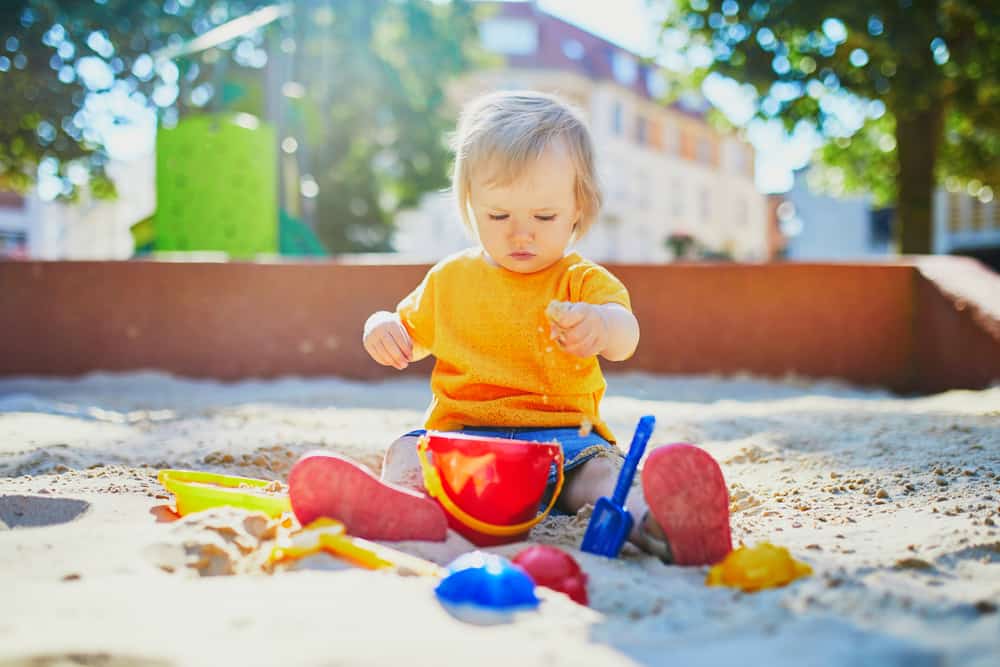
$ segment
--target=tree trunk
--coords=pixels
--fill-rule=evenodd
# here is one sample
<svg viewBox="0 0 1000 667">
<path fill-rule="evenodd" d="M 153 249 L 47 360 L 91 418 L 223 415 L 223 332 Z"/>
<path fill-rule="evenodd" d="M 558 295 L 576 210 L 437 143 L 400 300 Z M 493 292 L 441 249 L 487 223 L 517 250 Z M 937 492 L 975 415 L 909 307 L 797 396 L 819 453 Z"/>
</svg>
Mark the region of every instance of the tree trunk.
<svg viewBox="0 0 1000 667">
<path fill-rule="evenodd" d="M 933 197 L 935 186 L 935 167 L 939 146 L 942 139 L 944 113 L 943 100 L 937 100 L 924 108 L 903 110 L 896 113 L 896 127 L 897 157 L 899 168 L 896 178 L 897 196 L 895 227 L 895 237 L 900 254 L 931 254 L 933 247 Z"/>
</svg>

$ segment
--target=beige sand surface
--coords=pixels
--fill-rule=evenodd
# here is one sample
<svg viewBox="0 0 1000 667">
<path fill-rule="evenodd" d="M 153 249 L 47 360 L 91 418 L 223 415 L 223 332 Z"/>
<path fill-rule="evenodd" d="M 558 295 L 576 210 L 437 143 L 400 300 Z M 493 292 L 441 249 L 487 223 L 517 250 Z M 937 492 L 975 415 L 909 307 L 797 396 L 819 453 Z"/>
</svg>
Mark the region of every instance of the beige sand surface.
<svg viewBox="0 0 1000 667">
<path fill-rule="evenodd" d="M 141 373 L 68 379 L 0 379 L 0 667 L 15 665 L 519 665 L 997 665 L 1000 657 L 1000 388 L 909 399 L 830 383 L 747 378 L 612 376 L 604 411 L 611 426 L 624 440 L 640 415 L 650 413 L 659 419 L 653 443 L 697 442 L 720 460 L 731 488 L 734 533 L 738 540 L 781 544 L 814 567 L 816 575 L 782 589 L 750 594 L 702 585 L 706 569 L 666 567 L 628 547 L 620 560 L 610 561 L 573 551 L 590 577 L 591 609 L 580 607 L 558 594 L 547 595 L 539 612 L 520 615 L 513 623 L 490 627 L 469 626 L 449 616 L 434 600 L 432 580 L 342 568 L 326 555 L 305 560 L 297 570 L 263 574 L 260 555 L 273 533 L 263 520 L 224 510 L 174 523 L 158 522 L 168 498 L 154 478 L 160 467 L 195 468 L 282 479 L 297 455 L 315 448 L 335 449 L 375 467 L 392 438 L 418 425 L 428 395 L 425 379 L 407 378 L 380 384 L 294 379 L 226 384 Z M 534 530 L 533 539 L 575 550 L 587 522 L 587 513 L 550 519 Z M 402 548 L 443 563 L 471 547 L 454 534 L 443 544 L 403 544 Z M 520 543 L 497 550 L 509 556 L 525 546 Z M 236 573 L 231 576 L 198 576 L 209 571 Z"/>
</svg>

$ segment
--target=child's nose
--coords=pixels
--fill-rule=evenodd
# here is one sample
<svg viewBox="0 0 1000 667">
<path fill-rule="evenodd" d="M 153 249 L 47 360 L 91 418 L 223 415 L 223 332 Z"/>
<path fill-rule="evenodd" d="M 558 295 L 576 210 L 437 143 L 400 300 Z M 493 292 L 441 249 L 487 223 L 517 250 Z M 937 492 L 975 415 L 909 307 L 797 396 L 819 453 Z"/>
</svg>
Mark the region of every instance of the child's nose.
<svg viewBox="0 0 1000 667">
<path fill-rule="evenodd" d="M 529 222 L 518 217 L 513 219 L 510 228 L 510 235 L 512 239 L 518 240 L 531 238 L 533 233 Z"/>
</svg>

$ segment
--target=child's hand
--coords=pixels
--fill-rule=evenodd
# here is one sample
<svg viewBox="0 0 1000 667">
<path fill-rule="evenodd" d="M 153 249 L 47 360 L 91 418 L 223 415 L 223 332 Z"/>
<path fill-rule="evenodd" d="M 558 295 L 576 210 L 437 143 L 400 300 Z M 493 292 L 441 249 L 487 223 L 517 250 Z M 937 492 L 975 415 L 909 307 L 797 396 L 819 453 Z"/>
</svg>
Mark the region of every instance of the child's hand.
<svg viewBox="0 0 1000 667">
<path fill-rule="evenodd" d="M 400 370 L 405 369 L 413 359 L 413 344 L 410 336 L 395 313 L 380 311 L 370 316 L 366 322 L 363 337 L 363 344 L 365 349 L 374 360 L 380 364 L 393 367 Z"/>
<path fill-rule="evenodd" d="M 551 336 L 567 353 L 580 357 L 596 356 L 608 346 L 609 334 L 608 326 L 598 306 L 580 302 L 564 302 L 552 301 L 546 309 L 546 314 L 551 323 Z"/>
</svg>

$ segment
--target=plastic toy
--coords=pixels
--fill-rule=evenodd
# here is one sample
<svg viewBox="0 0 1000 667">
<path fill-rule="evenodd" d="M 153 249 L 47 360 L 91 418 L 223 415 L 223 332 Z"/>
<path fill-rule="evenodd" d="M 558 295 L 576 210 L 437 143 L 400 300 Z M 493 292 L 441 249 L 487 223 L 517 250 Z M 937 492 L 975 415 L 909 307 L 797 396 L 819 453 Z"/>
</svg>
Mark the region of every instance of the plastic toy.
<svg viewBox="0 0 1000 667">
<path fill-rule="evenodd" d="M 260 511 L 272 517 L 277 517 L 286 512 L 292 512 L 287 492 L 280 490 L 282 486 L 279 482 L 199 471 L 165 469 L 158 472 L 158 481 L 170 492 L 174 494 L 177 513 L 181 516 L 219 506 L 231 506 L 253 511 Z"/>
<path fill-rule="evenodd" d="M 461 555 L 448 566 L 446 575 L 435 588 L 435 595 L 448 612 L 463 621 L 484 625 L 502 623 L 511 621 L 514 613 L 536 609 L 540 602 L 535 593 L 535 584 L 525 572 L 500 556 L 476 551 Z"/>
<path fill-rule="evenodd" d="M 767 543 L 762 543 L 753 548 L 742 546 L 732 551 L 719 563 L 711 567 L 705 581 L 708 586 L 726 586 L 740 589 L 746 592 L 754 592 L 764 589 L 784 586 L 799 578 L 812 574 L 812 569 L 808 564 L 795 560 L 786 548 Z"/>
<path fill-rule="evenodd" d="M 634 436 L 611 498 L 603 497 L 598 499 L 587 527 L 581 547 L 583 551 L 612 558 L 617 557 L 635 521 L 624 506 L 638 465 L 655 425 L 655 417 L 647 415 L 642 417 L 637 426 Z"/>
<path fill-rule="evenodd" d="M 480 547 L 517 541 L 525 538 L 532 527 L 545 518 L 554 505 L 563 485 L 563 455 L 560 443 L 539 443 L 444 432 L 430 432 L 418 440 L 418 454 L 423 471 L 424 484 L 430 496 L 440 504 L 447 514 L 449 526 Z M 547 507 L 538 512 L 547 484 L 550 469 L 554 464 L 557 471 L 556 486 Z"/>
<path fill-rule="evenodd" d="M 445 570 L 434 563 L 377 543 L 347 535 L 343 523 L 327 518 L 320 518 L 297 532 L 279 538 L 269 557 L 269 562 L 274 563 L 300 559 L 324 551 L 365 569 L 394 569 L 400 573 L 424 576 L 443 576 Z"/>
<path fill-rule="evenodd" d="M 154 221 L 155 231 L 154 247 L 156 251 L 191 251 L 208 250 L 223 251 L 234 257 L 251 257 L 259 253 L 276 253 L 279 248 L 277 149 L 276 128 L 246 114 L 202 114 L 188 116 L 171 128 L 159 128 L 156 138 L 156 188 L 157 208 Z"/>
<path fill-rule="evenodd" d="M 567 553 L 555 547 L 544 545 L 536 545 L 519 552 L 513 559 L 513 563 L 525 570 L 537 586 L 542 586 L 563 593 L 579 604 L 588 605 L 587 585 L 587 576 L 576 561 Z"/>
</svg>

